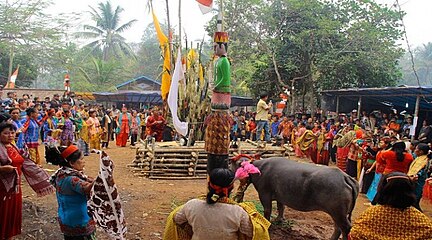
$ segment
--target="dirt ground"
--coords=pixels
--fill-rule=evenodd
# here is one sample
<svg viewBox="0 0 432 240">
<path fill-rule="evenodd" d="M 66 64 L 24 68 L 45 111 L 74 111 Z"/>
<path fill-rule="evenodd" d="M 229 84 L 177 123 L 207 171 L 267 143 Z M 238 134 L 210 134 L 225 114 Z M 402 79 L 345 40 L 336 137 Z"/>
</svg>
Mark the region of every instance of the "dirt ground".
<svg viewBox="0 0 432 240">
<path fill-rule="evenodd" d="M 115 179 L 122 200 L 128 228 L 127 239 L 162 239 L 166 217 L 174 207 L 206 192 L 206 180 L 152 180 L 135 176 L 126 166 L 134 159 L 135 149 L 125 148 L 119 148 L 114 146 L 106 151 L 115 163 Z M 15 239 L 63 239 L 56 219 L 57 213 L 57 204 L 55 194 L 39 199 L 24 180 L 23 185 L 23 219 L 22 234 Z M 329 216 L 321 212 L 301 212 L 286 208 L 285 217 L 289 222 L 280 225 L 272 226 L 270 230 L 272 239 L 278 240 L 287 239 L 297 240 L 306 239 L 329 239 L 333 230 L 333 223 Z M 93 154 L 86 158 L 85 172 L 88 176 L 96 177 L 99 167 L 99 155 Z M 366 209 L 368 201 L 364 195 L 360 195 L 353 213 L 353 220 Z M 251 185 L 245 195 L 245 201 L 259 201 L 256 192 Z M 422 201 L 422 206 L 428 216 L 432 217 L 432 205 Z M 56 170 L 55 166 L 45 164 L 44 168 L 51 174 Z M 97 239 L 109 239 L 104 233 L 98 230 Z"/>
</svg>

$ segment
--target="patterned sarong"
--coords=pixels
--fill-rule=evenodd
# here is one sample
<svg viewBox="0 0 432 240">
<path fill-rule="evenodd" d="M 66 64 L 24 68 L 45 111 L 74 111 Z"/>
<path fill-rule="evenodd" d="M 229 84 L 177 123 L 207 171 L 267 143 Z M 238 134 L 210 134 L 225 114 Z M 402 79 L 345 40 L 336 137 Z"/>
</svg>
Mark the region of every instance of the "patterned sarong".
<svg viewBox="0 0 432 240">
<path fill-rule="evenodd" d="M 127 230 L 125 223 L 124 215 L 121 206 L 121 201 L 113 177 L 113 163 L 105 152 L 100 152 L 101 155 L 100 160 L 100 170 L 90 193 L 90 198 L 88 202 L 88 206 L 93 218 L 102 229 L 114 239 L 125 239 L 125 234 Z"/>
</svg>

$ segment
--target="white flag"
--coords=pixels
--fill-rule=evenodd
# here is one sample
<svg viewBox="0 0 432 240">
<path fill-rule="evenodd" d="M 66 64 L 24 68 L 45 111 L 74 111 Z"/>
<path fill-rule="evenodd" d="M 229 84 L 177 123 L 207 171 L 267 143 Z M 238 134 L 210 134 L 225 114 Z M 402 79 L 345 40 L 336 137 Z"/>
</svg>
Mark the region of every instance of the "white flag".
<svg viewBox="0 0 432 240">
<path fill-rule="evenodd" d="M 188 127 L 188 123 L 186 122 L 181 122 L 178 117 L 177 113 L 178 107 L 178 89 L 179 81 L 180 81 L 184 79 L 184 74 L 182 66 L 181 55 L 181 51 L 179 47 L 176 63 L 174 72 L 172 77 L 170 89 L 168 96 L 168 105 L 172 114 L 173 124 L 176 131 L 183 136 L 187 137 Z"/>
</svg>

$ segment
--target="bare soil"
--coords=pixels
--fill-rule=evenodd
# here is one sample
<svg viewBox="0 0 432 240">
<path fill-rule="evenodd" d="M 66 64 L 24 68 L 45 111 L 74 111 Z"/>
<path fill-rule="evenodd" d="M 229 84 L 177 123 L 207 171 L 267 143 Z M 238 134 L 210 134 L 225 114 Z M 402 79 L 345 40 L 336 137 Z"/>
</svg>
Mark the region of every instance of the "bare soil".
<svg viewBox="0 0 432 240">
<path fill-rule="evenodd" d="M 136 176 L 126 167 L 134 158 L 136 149 L 113 147 L 106 150 L 115 164 L 115 179 L 122 200 L 128 228 L 127 239 L 162 239 L 166 218 L 172 209 L 176 206 L 184 203 L 188 200 L 206 193 L 206 180 L 152 180 Z M 24 180 L 23 182 L 23 219 L 22 234 L 15 239 L 63 239 L 57 221 L 57 204 L 55 194 L 39 199 Z M 301 240 L 329 239 L 333 231 L 333 223 L 330 217 L 322 212 L 301 212 L 290 209 L 285 209 L 285 218 L 289 220 L 284 224 L 273 224 L 270 229 L 271 239 L 280 240 L 284 239 Z M 86 160 L 85 172 L 88 176 L 96 177 L 99 167 L 99 155 L 91 154 Z M 368 201 L 364 195 L 360 195 L 353 213 L 353 220 L 366 209 Z M 246 191 L 245 201 L 258 201 L 258 196 L 252 186 Z M 422 201 L 422 206 L 427 216 L 432 216 L 432 205 Z M 44 164 L 44 168 L 51 174 L 56 170 L 55 166 Z M 109 239 L 104 233 L 98 230 L 97 239 Z M 42 155 L 44 150 L 41 148 Z"/>
</svg>

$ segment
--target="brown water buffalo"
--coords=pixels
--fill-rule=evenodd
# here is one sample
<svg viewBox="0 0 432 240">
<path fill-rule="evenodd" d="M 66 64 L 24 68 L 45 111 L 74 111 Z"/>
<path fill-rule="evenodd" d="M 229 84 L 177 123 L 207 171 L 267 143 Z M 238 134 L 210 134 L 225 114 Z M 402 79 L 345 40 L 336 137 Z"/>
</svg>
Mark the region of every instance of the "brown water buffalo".
<svg viewBox="0 0 432 240">
<path fill-rule="evenodd" d="M 285 205 L 293 209 L 301 211 L 321 211 L 325 212 L 331 216 L 335 225 L 335 229 L 331 238 L 333 240 L 337 240 L 342 232 L 343 240 L 347 239 L 351 226 L 351 215 L 354 208 L 359 189 L 357 181 L 338 169 L 325 166 L 321 166 L 296 162 L 280 157 L 275 157 L 254 161 L 253 163 L 261 172 L 261 174 L 254 174 L 250 176 L 250 181 L 258 192 L 261 203 L 264 208 L 264 215 L 269 221 L 271 215 L 273 199 L 277 201 L 278 215 L 277 220 L 282 220 Z M 236 170 L 241 162 L 248 159 L 242 158 L 231 165 L 232 170 Z"/>
</svg>

